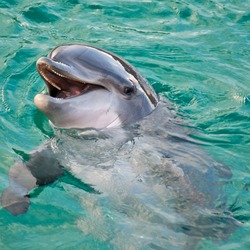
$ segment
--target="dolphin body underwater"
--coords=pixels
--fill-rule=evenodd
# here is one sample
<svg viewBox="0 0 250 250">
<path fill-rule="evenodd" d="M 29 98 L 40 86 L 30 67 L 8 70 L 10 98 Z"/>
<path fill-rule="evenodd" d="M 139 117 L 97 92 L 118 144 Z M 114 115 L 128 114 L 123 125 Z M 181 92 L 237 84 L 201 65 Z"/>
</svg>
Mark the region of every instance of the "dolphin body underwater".
<svg viewBox="0 0 250 250">
<path fill-rule="evenodd" d="M 90 46 L 78 44 L 70 44 L 57 47 L 46 57 L 40 58 L 37 62 L 37 69 L 47 86 L 48 93 L 35 95 L 34 101 L 37 108 L 47 116 L 55 130 L 56 136 L 28 155 L 24 161 L 16 163 L 9 168 L 9 187 L 3 191 L 1 198 L 2 207 L 14 215 L 26 213 L 30 204 L 30 191 L 39 186 L 50 184 L 67 173 L 90 187 L 82 193 L 89 192 L 92 196 L 102 196 L 110 206 L 114 214 L 123 219 L 121 225 L 134 233 L 129 234 L 135 247 L 150 247 L 160 249 L 175 249 L 177 243 L 185 249 L 192 249 L 197 239 L 209 238 L 215 240 L 225 238 L 233 232 L 240 224 L 225 207 L 222 182 L 229 182 L 231 175 L 230 169 L 211 157 L 189 136 L 190 130 L 176 114 L 167 100 L 160 96 L 160 100 L 148 82 L 127 62 L 112 53 Z M 122 238 L 117 232 L 117 237 L 121 242 Z M 173 237 L 179 239 L 173 244 Z M 130 244 L 124 239 L 123 245 Z M 121 215 L 125 215 L 126 223 Z"/>
</svg>

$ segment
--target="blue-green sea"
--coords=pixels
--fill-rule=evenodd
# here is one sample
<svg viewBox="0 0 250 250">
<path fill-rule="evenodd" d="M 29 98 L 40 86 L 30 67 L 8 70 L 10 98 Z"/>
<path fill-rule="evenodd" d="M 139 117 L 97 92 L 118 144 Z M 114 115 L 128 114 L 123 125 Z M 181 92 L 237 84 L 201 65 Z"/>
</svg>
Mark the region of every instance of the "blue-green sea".
<svg viewBox="0 0 250 250">
<path fill-rule="evenodd" d="M 37 0 L 32 1 L 2 0 L 0 4 L 0 178 L 0 194 L 8 185 L 8 172 L 11 165 L 20 158 L 20 152 L 29 153 L 53 135 L 45 116 L 38 112 L 33 102 L 34 96 L 45 89 L 44 83 L 36 71 L 36 61 L 40 56 L 45 56 L 56 46 L 67 43 L 83 43 L 99 47 L 117 54 L 127 60 L 139 70 L 155 89 L 157 93 L 162 94 L 172 102 L 179 116 L 197 131 L 192 137 L 211 155 L 229 167 L 233 175 L 224 192 L 227 197 L 227 204 L 232 207 L 233 216 L 244 224 L 225 239 L 215 243 L 204 236 L 197 245 L 197 249 L 246 250 L 250 248 L 250 79 L 250 0 L 228 0 L 130 0 L 126 1 L 98 0 L 57 0 L 53 1 Z M 0 207 L 0 250 L 57 249 L 137 249 L 113 243 L 112 232 L 116 230 L 112 212 L 104 207 L 99 208 L 94 204 L 88 204 L 88 209 L 73 195 L 59 181 L 42 188 L 32 196 L 32 203 L 28 212 L 16 217 Z M 102 211 L 106 217 L 105 230 L 96 228 L 92 217 Z M 81 217 L 86 218 L 85 231 L 79 226 Z M 125 232 L 125 236 L 129 242 L 129 233 Z M 147 249 L 164 249 L 151 246 Z M 179 239 L 171 239 L 177 243 Z"/>
</svg>

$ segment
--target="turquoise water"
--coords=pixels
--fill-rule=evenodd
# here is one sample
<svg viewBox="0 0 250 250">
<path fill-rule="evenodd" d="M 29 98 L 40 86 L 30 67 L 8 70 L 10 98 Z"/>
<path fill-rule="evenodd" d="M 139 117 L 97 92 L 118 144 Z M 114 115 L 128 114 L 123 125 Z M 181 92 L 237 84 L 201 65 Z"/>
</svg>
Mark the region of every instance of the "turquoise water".
<svg viewBox="0 0 250 250">
<path fill-rule="evenodd" d="M 249 71 L 250 67 L 249 50 L 250 24 L 249 1 L 195 0 L 181 1 L 91 1 L 65 0 L 49 2 L 50 1 L 0 1 L 0 20 L 1 24 L 0 41 L 1 100 L 0 109 L 0 193 L 8 184 L 8 169 L 19 157 L 18 151 L 30 152 L 53 134 L 47 124 L 41 130 L 41 123 L 46 123 L 46 118 L 36 111 L 33 101 L 34 95 L 44 90 L 44 84 L 36 72 L 35 63 L 38 58 L 47 54 L 55 46 L 65 43 L 86 43 L 114 52 L 132 63 L 145 76 L 158 92 L 164 95 L 173 102 L 180 116 L 195 127 L 200 133 L 193 136 L 215 157 L 230 167 L 233 174 L 232 181 L 225 191 L 228 198 L 228 204 L 234 204 L 234 216 L 244 224 L 227 239 L 218 245 L 204 238 L 200 245 L 200 249 L 250 249 L 249 235 L 250 231 L 250 198 L 249 194 L 250 174 L 250 78 Z M 41 189 L 40 194 L 35 194 L 29 212 L 16 218 L 4 210 L 0 209 L 0 249 L 113 249 L 110 239 L 114 225 L 107 223 L 106 234 L 91 224 L 91 217 L 101 211 L 92 203 L 93 214 L 90 211 L 91 204 L 86 211 L 77 199 L 68 193 L 59 182 Z M 89 218 L 89 233 L 81 231 L 76 221 L 81 216 Z"/>
</svg>

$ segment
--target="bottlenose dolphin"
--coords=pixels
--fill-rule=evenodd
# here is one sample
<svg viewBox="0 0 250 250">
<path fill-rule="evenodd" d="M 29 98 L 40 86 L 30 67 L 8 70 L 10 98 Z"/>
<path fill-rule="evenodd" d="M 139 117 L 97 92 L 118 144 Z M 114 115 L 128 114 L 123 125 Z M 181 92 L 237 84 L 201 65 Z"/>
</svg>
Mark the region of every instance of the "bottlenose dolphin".
<svg viewBox="0 0 250 250">
<path fill-rule="evenodd" d="M 76 44 L 58 46 L 46 57 L 40 58 L 37 62 L 37 69 L 47 86 L 49 93 L 36 95 L 34 101 L 38 109 L 46 115 L 55 129 L 56 136 L 28 155 L 23 155 L 24 161 L 13 164 L 9 172 L 9 187 L 2 192 L 1 201 L 2 207 L 14 215 L 25 213 L 30 205 L 30 191 L 35 187 L 51 183 L 67 173 L 67 179 L 74 178 L 88 185 L 87 192 L 100 195 L 118 218 L 122 218 L 121 227 L 129 230 L 138 230 L 129 234 L 134 248 L 181 249 L 194 249 L 198 240 L 206 238 L 216 239 L 227 237 L 240 224 L 228 213 L 224 213 L 224 199 L 220 203 L 222 185 L 219 179 L 228 180 L 231 176 L 230 169 L 212 158 L 196 144 L 200 144 L 189 136 L 190 130 L 176 114 L 167 100 L 158 97 L 148 82 L 130 64 L 114 54 L 91 46 Z M 101 218 L 96 226 L 105 228 L 105 218 Z M 117 230 L 117 239 L 128 239 Z M 178 237 L 178 247 L 171 241 Z M 85 190 L 87 186 L 79 188 Z"/>
<path fill-rule="evenodd" d="M 74 128 L 83 129 L 98 129 L 98 130 L 114 128 L 134 123 L 139 120 L 148 115 L 155 109 L 158 103 L 158 98 L 155 92 L 146 79 L 141 76 L 136 69 L 123 59 L 109 52 L 91 46 L 78 44 L 70 44 L 57 47 L 47 57 L 43 57 L 37 60 L 36 66 L 39 73 L 47 85 L 47 94 L 37 94 L 34 99 L 35 104 L 39 110 L 43 112 L 49 119 L 53 126 L 60 128 L 70 129 Z M 35 187 L 40 185 L 44 185 L 52 182 L 64 173 L 58 161 L 52 151 L 51 146 L 46 144 L 40 147 L 26 157 L 30 159 L 24 163 L 20 162 L 15 163 L 10 169 L 9 174 L 10 183 L 9 188 L 4 191 L 1 197 L 1 203 L 3 207 L 15 215 L 23 213 L 28 209 L 30 202 L 28 192 Z"/>
</svg>

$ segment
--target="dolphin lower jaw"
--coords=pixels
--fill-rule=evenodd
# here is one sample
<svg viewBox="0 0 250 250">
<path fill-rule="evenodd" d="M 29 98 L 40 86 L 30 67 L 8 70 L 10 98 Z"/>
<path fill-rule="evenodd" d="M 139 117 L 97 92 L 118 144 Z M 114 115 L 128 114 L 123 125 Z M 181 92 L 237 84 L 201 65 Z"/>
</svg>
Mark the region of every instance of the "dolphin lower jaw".
<svg viewBox="0 0 250 250">
<path fill-rule="evenodd" d="M 54 126 L 61 127 L 62 121 L 61 123 L 60 118 L 61 120 L 69 113 L 67 112 L 66 111 L 63 102 L 64 99 L 56 98 L 54 98 L 48 95 L 41 94 L 37 94 L 34 99 L 34 102 L 37 108 L 47 116 L 50 121 Z M 63 111 L 66 114 L 64 115 L 63 116 Z"/>
<path fill-rule="evenodd" d="M 42 94 L 37 94 L 34 99 L 34 102 L 37 108 L 41 111 L 45 113 L 46 113 L 46 111 L 48 108 L 48 97 L 47 99 L 46 95 Z"/>
<path fill-rule="evenodd" d="M 116 99 L 117 97 L 110 92 L 101 88 L 99 88 L 94 91 L 90 91 L 87 95 L 80 95 L 73 98 L 68 98 L 64 99 L 60 98 L 55 98 L 48 95 L 41 94 L 37 94 L 34 99 L 35 104 L 40 111 L 44 113 L 55 127 L 69 129 L 73 128 L 78 129 L 84 129 L 91 128 L 100 129 L 117 127 L 121 125 L 121 121 L 120 116 L 116 110 L 118 100 Z"/>
</svg>

